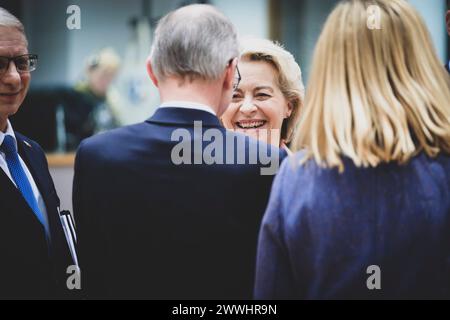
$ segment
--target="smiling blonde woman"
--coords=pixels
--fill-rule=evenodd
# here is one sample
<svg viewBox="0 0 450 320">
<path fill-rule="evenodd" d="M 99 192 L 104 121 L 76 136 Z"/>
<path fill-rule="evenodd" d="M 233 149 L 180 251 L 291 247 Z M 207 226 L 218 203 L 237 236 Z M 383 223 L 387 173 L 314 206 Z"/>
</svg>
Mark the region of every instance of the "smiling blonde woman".
<svg viewBox="0 0 450 320">
<path fill-rule="evenodd" d="M 259 243 L 255 294 L 257 299 L 363 299 L 450 298 L 450 268 L 448 261 L 450 241 L 450 78 L 434 52 L 428 32 L 419 14 L 404 0 L 349 0 L 340 2 L 328 18 L 316 47 L 309 83 L 295 144 L 303 150 L 291 161 L 284 161 L 275 180 L 267 210 L 262 223 Z M 368 7 L 376 5 L 380 13 L 381 30 L 367 28 Z"/>
<path fill-rule="evenodd" d="M 243 38 L 241 42 L 241 56 L 238 65 L 241 78 L 239 85 L 234 93 L 231 104 L 222 116 L 222 121 L 225 127 L 254 137 L 277 146 L 286 146 L 291 140 L 297 124 L 304 96 L 304 87 L 301 76 L 301 69 L 292 55 L 278 44 L 266 39 L 250 38 Z"/>
</svg>

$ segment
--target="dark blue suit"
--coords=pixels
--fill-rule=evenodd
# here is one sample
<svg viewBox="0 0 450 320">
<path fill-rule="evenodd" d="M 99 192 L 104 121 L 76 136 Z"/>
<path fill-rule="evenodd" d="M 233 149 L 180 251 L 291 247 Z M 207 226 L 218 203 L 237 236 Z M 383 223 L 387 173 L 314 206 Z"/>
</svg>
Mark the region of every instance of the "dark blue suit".
<svg viewBox="0 0 450 320">
<path fill-rule="evenodd" d="M 79 236 L 80 256 L 83 284 L 89 297 L 176 299 L 250 298 L 253 285 L 257 238 L 260 222 L 266 206 L 273 176 L 260 176 L 261 165 L 241 164 L 212 165 L 202 164 L 188 164 L 176 165 L 172 163 L 171 152 L 178 141 L 172 141 L 171 136 L 176 129 L 183 129 L 191 135 L 189 145 L 193 144 L 194 134 L 194 121 L 202 121 L 203 129 L 215 129 L 224 135 L 226 131 L 215 116 L 205 111 L 179 108 L 160 108 L 149 120 L 143 123 L 122 128 L 87 139 L 81 145 L 76 158 L 74 189 L 74 207 Z M 239 134 L 246 143 L 245 151 L 248 157 L 250 145 L 266 146 Z M 186 151 L 190 156 L 199 151 L 192 145 L 192 151 Z M 279 154 L 279 149 L 271 147 L 272 154 Z M 201 152 L 207 144 L 200 144 Z"/>
<path fill-rule="evenodd" d="M 445 65 L 446 70 L 450 73 L 450 71 L 449 67 L 450 61 Z"/>
<path fill-rule="evenodd" d="M 311 161 L 304 167 L 294 167 L 290 160 L 285 160 L 274 183 L 267 211 L 264 218 L 259 241 L 255 297 L 259 299 L 327 299 L 382 298 L 436 298 L 449 297 L 450 215 L 450 157 L 442 155 L 434 160 L 421 153 L 406 165 L 382 164 L 375 168 L 358 168 L 346 159 L 344 174 L 339 174 L 337 170 L 323 169 Z M 368 290 L 367 281 L 374 271 L 366 272 L 370 265 L 377 265 L 380 269 L 381 290 Z"/>
<path fill-rule="evenodd" d="M 0 168 L 0 254 L 1 258 L 0 267 L 0 298 L 56 298 L 65 297 L 64 292 L 67 292 L 66 283 L 66 270 L 68 266 L 73 264 L 64 234 L 57 209 L 59 201 L 53 182 L 48 170 L 48 165 L 44 153 L 38 144 L 15 131 L 19 154 L 29 169 L 46 205 L 51 237 L 51 247 L 47 245 L 44 228 L 19 191 L 5 173 Z"/>
</svg>

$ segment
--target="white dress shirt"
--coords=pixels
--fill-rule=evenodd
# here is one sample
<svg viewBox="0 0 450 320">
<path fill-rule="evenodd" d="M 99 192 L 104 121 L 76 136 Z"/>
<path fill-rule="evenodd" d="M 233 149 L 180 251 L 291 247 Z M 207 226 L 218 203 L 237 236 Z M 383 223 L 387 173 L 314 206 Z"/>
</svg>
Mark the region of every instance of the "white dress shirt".
<svg viewBox="0 0 450 320">
<path fill-rule="evenodd" d="M 47 216 L 47 212 L 45 204 L 42 195 L 41 195 L 37 186 L 30 172 L 25 163 L 19 155 L 19 160 L 26 175 L 29 181 L 35 198 L 37 202 L 39 208 L 44 217 L 48 222 Z M 7 165 L 5 153 L 0 150 L 0 167 L 6 174 L 14 185 L 17 187 L 12 177 Z M 16 144 L 16 150 L 18 150 L 17 145 L 17 141 L 11 124 L 8 119 L 6 133 L 0 132 L 0 147 L 3 143 L 4 139 L 7 134 L 13 137 Z"/>
<path fill-rule="evenodd" d="M 216 113 L 213 110 L 210 106 L 205 105 L 193 102 L 183 101 L 169 101 L 160 105 L 159 108 L 170 107 L 182 108 L 187 109 L 192 109 L 205 111 L 210 113 L 217 117 Z"/>
</svg>

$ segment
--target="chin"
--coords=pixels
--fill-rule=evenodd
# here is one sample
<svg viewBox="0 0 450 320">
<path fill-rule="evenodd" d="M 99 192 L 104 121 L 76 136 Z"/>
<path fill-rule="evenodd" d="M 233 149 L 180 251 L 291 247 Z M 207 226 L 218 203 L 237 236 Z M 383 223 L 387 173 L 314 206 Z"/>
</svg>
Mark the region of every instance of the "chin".
<svg viewBox="0 0 450 320">
<path fill-rule="evenodd" d="M 275 146 L 279 147 L 280 143 L 280 138 L 275 135 L 269 131 L 268 133 L 264 132 L 264 129 L 247 129 L 235 128 L 234 130 L 237 132 L 241 133 L 258 140 L 264 142 L 268 144 L 272 144 Z M 273 141 L 273 143 L 270 142 Z"/>
<path fill-rule="evenodd" d="M 12 116 L 18 112 L 20 105 L 13 104 L 15 105 L 3 105 L 0 107 L 0 111 L 1 115 L 7 117 L 5 118 Z"/>
</svg>

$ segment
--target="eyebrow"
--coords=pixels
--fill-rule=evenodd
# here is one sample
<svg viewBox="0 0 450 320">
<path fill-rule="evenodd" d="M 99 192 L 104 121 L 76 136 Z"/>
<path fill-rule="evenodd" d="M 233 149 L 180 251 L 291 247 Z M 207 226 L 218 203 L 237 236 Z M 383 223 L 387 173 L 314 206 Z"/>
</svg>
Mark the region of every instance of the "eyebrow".
<svg viewBox="0 0 450 320">
<path fill-rule="evenodd" d="M 253 89 L 253 92 L 261 90 L 268 90 L 273 93 L 274 91 L 274 89 L 272 87 L 268 86 L 258 86 Z M 241 88 L 237 88 L 235 92 L 242 93 L 243 93 L 243 90 Z"/>
<path fill-rule="evenodd" d="M 274 92 L 273 88 L 269 86 L 260 86 L 256 87 L 252 90 L 255 91 L 264 90 L 268 90 L 272 92 Z"/>
</svg>

